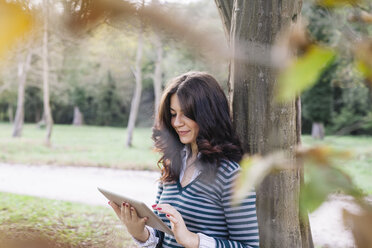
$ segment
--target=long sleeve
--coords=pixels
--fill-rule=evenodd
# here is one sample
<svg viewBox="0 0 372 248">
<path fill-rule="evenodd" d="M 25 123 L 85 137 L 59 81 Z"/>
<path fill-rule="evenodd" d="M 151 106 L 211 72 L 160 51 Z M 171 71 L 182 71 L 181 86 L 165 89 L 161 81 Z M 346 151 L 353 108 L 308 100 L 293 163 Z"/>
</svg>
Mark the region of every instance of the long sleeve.
<svg viewBox="0 0 372 248">
<path fill-rule="evenodd" d="M 150 235 L 147 241 L 143 242 L 142 242 L 138 240 L 133 237 L 132 237 L 134 241 L 138 246 L 146 248 L 155 248 L 159 241 L 159 239 L 160 238 L 156 237 L 156 232 L 153 228 L 146 226 L 150 234 Z"/>
<path fill-rule="evenodd" d="M 224 213 L 228 229 L 229 237 L 228 239 L 221 239 L 215 238 L 217 248 L 228 247 L 255 248 L 259 247 L 259 240 L 258 225 L 256 211 L 256 193 L 254 192 L 249 193 L 240 204 L 236 206 L 232 206 L 231 203 L 234 182 L 238 175 L 241 169 L 236 169 L 224 178 L 224 185 L 222 197 L 222 204 L 224 209 Z"/>
</svg>

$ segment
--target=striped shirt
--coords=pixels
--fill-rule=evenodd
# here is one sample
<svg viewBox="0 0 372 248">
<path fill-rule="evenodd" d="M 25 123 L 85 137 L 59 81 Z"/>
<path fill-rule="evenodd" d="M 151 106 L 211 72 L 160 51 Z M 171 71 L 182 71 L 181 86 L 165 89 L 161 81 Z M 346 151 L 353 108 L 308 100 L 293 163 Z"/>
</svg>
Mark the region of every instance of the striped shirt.
<svg viewBox="0 0 372 248">
<path fill-rule="evenodd" d="M 180 212 L 189 231 L 196 233 L 202 233 L 208 237 L 213 238 L 217 247 L 258 247 L 259 243 L 258 228 L 256 212 L 256 194 L 252 192 L 237 206 L 232 206 L 230 202 L 233 190 L 234 181 L 237 177 L 240 171 L 240 165 L 231 161 L 222 160 L 214 181 L 210 183 L 205 183 L 200 179 L 200 175 L 183 188 L 179 181 L 172 183 L 159 183 L 156 203 L 164 204 L 167 203 L 173 206 L 176 210 Z M 173 236 L 165 234 L 162 247 L 166 248 L 171 247 L 183 247 L 178 244 Z M 164 223 L 170 227 L 170 221 L 166 218 L 165 214 L 157 213 Z"/>
</svg>

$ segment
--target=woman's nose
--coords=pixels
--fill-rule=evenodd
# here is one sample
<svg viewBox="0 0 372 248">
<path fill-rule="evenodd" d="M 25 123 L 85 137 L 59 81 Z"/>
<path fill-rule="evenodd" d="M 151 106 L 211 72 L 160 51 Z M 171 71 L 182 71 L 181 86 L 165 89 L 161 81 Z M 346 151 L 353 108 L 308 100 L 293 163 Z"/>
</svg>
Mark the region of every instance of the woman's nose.
<svg viewBox="0 0 372 248">
<path fill-rule="evenodd" d="M 183 124 L 184 123 L 181 115 L 177 115 L 175 119 L 174 124 L 176 126 L 182 126 Z"/>
</svg>

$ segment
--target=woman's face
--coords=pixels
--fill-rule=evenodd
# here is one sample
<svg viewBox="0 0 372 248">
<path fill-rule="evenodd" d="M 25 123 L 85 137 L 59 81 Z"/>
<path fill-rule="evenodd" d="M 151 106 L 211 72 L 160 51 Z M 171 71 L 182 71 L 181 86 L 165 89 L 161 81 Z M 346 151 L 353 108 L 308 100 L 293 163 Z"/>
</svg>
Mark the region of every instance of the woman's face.
<svg viewBox="0 0 372 248">
<path fill-rule="evenodd" d="M 199 129 L 199 127 L 197 123 L 193 120 L 185 116 L 181 108 L 177 94 L 173 94 L 170 99 L 170 104 L 171 124 L 172 126 L 175 130 L 179 136 L 180 141 L 184 144 L 189 144 L 193 145 L 196 144 L 196 139 L 198 135 Z"/>
</svg>

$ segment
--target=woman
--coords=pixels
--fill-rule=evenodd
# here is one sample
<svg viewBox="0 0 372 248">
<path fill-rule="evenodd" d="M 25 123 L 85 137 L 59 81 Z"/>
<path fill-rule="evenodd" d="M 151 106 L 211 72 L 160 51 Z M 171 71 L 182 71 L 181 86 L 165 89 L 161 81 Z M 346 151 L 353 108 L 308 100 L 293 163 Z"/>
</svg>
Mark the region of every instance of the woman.
<svg viewBox="0 0 372 248">
<path fill-rule="evenodd" d="M 240 172 L 239 162 L 242 156 L 242 150 L 238 139 L 232 126 L 227 99 L 223 91 L 215 79 L 210 74 L 199 72 L 189 72 L 172 80 L 170 84 L 165 91 L 160 105 L 156 123 L 153 129 L 153 138 L 155 142 L 155 148 L 163 155 L 158 163 L 162 170 L 156 204 L 152 206 L 161 219 L 172 228 L 174 237 L 151 228 L 145 225 L 147 218 L 139 218 L 134 208 L 125 203 L 120 207 L 111 202 L 110 204 L 135 240 L 142 247 L 244 247 L 258 247 L 259 241 L 255 203 L 256 197 L 254 192 L 247 196 L 238 207 L 230 205 L 234 181 Z"/>
</svg>

